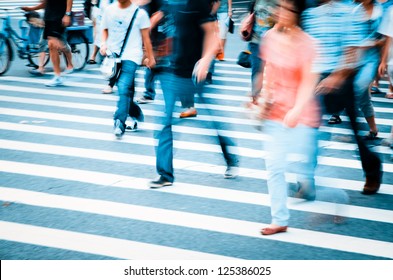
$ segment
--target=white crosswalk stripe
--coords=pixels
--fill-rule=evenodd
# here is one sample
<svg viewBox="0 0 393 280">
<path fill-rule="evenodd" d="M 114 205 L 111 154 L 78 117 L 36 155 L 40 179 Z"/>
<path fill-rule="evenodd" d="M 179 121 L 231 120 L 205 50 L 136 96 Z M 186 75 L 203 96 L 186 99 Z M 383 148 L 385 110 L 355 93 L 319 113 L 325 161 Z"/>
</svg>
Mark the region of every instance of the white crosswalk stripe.
<svg viewBox="0 0 393 280">
<path fill-rule="evenodd" d="M 157 190 L 148 189 L 148 183 L 155 175 L 155 134 L 161 130 L 160 121 L 164 115 L 162 91 L 158 88 L 155 103 L 141 106 L 146 118 L 136 133 L 127 133 L 120 142 L 112 134 L 112 114 L 115 108 L 117 96 L 100 94 L 105 82 L 94 67 L 66 77 L 66 86 L 52 89 L 44 88 L 43 83 L 49 77 L 37 78 L 7 75 L 0 77 L 0 173 L 0 201 L 4 204 L 0 216 L 0 246 L 17 249 L 27 244 L 51 258 L 66 258 L 71 252 L 76 258 L 87 259 L 277 259 L 295 258 L 316 259 L 393 259 L 393 203 L 393 162 L 388 161 L 392 150 L 377 143 L 372 147 L 384 160 L 384 181 L 378 195 L 364 198 L 360 193 L 364 183 L 360 164 L 346 116 L 340 126 L 321 126 L 320 154 L 316 177 L 318 189 L 316 202 L 308 202 L 292 197 L 287 201 L 292 215 L 288 233 L 269 237 L 261 236 L 258 230 L 270 222 L 269 198 L 267 193 L 263 143 L 267 136 L 253 127 L 258 123 L 247 119 L 244 107 L 250 85 L 250 71 L 239 67 L 229 58 L 226 62 L 217 63 L 213 84 L 204 90 L 209 105 L 196 104 L 198 117 L 180 121 L 175 113 L 174 136 L 176 181 L 173 186 Z M 212 119 L 229 126 L 220 133 L 237 141 L 237 147 L 230 150 L 241 158 L 239 179 L 225 180 L 221 177 L 225 169 L 219 146 L 215 141 L 216 131 L 209 126 Z M 388 137 L 393 113 L 393 102 L 378 95 L 373 97 L 381 137 Z M 143 93 L 143 70 L 138 70 L 137 96 Z M 289 185 L 296 183 L 296 176 L 290 171 L 286 175 Z M 333 216 L 341 216 L 345 223 L 337 225 L 333 223 Z M 13 249 L 14 259 L 23 258 L 24 253 Z M 215 113 L 213 117 L 207 114 L 206 107 Z M 382 90 L 386 91 L 387 85 L 382 82 Z M 362 134 L 368 133 L 364 125 Z"/>
</svg>

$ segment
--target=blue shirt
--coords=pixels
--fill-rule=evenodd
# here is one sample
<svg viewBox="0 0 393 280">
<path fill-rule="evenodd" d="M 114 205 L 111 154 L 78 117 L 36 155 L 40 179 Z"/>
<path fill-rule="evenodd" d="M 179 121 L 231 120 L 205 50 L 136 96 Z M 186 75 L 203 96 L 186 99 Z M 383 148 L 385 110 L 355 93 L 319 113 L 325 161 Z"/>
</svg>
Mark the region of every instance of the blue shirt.
<svg viewBox="0 0 393 280">
<path fill-rule="evenodd" d="M 355 5 L 351 3 L 332 1 L 314 8 L 307 9 L 302 15 L 302 24 L 303 30 L 317 40 L 317 57 L 314 62 L 313 67 L 313 72 L 320 73 L 330 73 L 343 68 L 352 67 L 344 64 L 344 53 L 346 48 L 359 46 L 361 37 L 357 31 L 359 28 L 353 20 L 351 15 Z"/>
</svg>

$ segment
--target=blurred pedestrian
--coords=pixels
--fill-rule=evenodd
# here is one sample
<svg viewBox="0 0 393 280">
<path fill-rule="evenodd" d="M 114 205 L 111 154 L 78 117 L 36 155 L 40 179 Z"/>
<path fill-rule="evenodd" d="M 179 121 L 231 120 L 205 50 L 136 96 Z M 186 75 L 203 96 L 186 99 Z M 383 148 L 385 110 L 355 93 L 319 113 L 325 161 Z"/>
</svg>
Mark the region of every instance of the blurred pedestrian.
<svg viewBox="0 0 393 280">
<path fill-rule="evenodd" d="M 219 47 L 219 42 L 217 36 L 215 36 L 215 19 L 211 15 L 211 0 L 180 0 L 171 2 L 170 8 L 174 21 L 174 27 L 176 31 L 173 43 L 173 55 L 171 67 L 158 75 L 164 96 L 165 104 L 165 114 L 162 131 L 157 135 L 158 141 L 158 146 L 156 152 L 156 167 L 159 177 L 149 183 L 151 188 L 159 188 L 172 185 L 174 181 L 173 154 L 173 135 L 172 128 L 173 118 L 172 116 L 177 98 L 183 99 L 193 97 L 194 93 L 200 94 L 201 100 L 205 100 L 202 95 L 204 81 L 210 64 L 212 60 L 215 56 Z M 229 146 L 234 144 L 227 138 L 220 135 L 218 122 L 212 120 L 212 124 L 217 130 L 219 143 L 223 152 L 227 167 L 225 174 L 225 178 L 234 178 L 236 175 L 237 158 L 229 152 Z"/>
<path fill-rule="evenodd" d="M 51 87 L 64 84 L 61 75 L 59 50 L 65 54 L 67 61 L 67 66 L 64 72 L 65 74 L 69 74 L 73 72 L 72 57 L 70 49 L 65 37 L 65 28 L 71 24 L 71 13 L 73 2 L 73 0 L 45 0 L 45 13 L 44 18 L 45 22 L 44 39 L 48 39 L 48 43 L 51 61 L 53 65 L 55 75 L 53 79 L 44 85 Z"/>
<path fill-rule="evenodd" d="M 253 98 L 256 99 L 261 89 L 260 87 L 261 83 L 255 79 L 257 78 L 258 72 L 263 71 L 264 64 L 260 57 L 260 44 L 263 44 L 263 37 L 266 32 L 274 25 L 274 11 L 277 4 L 277 0 L 255 0 L 250 2 L 249 9 L 249 13 L 254 13 L 255 18 L 252 30 L 252 37 L 248 47 L 251 54 L 251 75 L 252 91 L 251 93 Z"/>
<path fill-rule="evenodd" d="M 385 15 L 384 19 L 378 31 L 378 32 L 386 37 L 386 42 L 384 47 L 381 53 L 381 62 L 379 66 L 379 76 L 383 76 L 386 71 L 388 77 L 389 83 L 389 87 L 387 95 L 386 93 L 386 98 L 393 99 L 393 41 L 393 6 L 388 9 Z"/>
<path fill-rule="evenodd" d="M 357 0 L 353 2 L 358 4 L 354 9 L 351 16 L 357 20 L 357 32 L 360 37 L 361 43 L 359 47 L 363 57 L 359 61 L 357 72 L 354 82 L 356 108 L 359 108 L 366 120 L 369 126 L 369 132 L 365 137 L 366 140 L 375 140 L 378 134 L 378 130 L 375 119 L 375 114 L 373 105 L 371 101 L 371 96 L 369 92 L 370 85 L 376 76 L 378 67 L 380 60 L 380 52 L 384 41 L 381 36 L 377 31 L 382 20 L 383 12 L 382 6 L 376 0 Z M 332 115 L 328 123 L 331 124 L 341 123 L 339 112 Z"/>
<path fill-rule="evenodd" d="M 128 115 L 135 120 L 134 128 L 137 128 L 137 121 L 144 121 L 143 114 L 139 106 L 133 100 L 135 92 L 135 76 L 137 68 L 142 64 L 143 53 L 142 44 L 144 45 L 147 55 L 147 59 L 146 63 L 147 67 L 154 67 L 155 63 L 149 33 L 150 22 L 147 12 L 140 8 L 130 0 L 119 0 L 107 7 L 104 14 L 102 22 L 102 41 L 100 51 L 102 55 L 106 55 L 107 50 L 120 55 L 121 63 L 121 69 L 117 83 L 119 95 L 117 105 L 117 109 L 114 115 L 114 134 L 120 140 L 126 130 L 126 122 Z"/>
<path fill-rule="evenodd" d="M 262 90 L 261 117 L 265 119 L 264 131 L 269 137 L 265 144 L 266 158 L 266 169 L 268 173 L 267 182 L 271 204 L 271 224 L 261 230 L 261 234 L 269 235 L 287 231 L 288 223 L 290 215 L 287 206 L 287 184 L 285 178 L 285 172 L 288 166 L 287 157 L 289 153 L 296 153 L 300 158 L 296 165 L 296 171 L 299 176 L 298 180 L 305 185 L 314 184 L 315 155 L 317 148 L 317 131 L 319 124 L 319 106 L 314 96 L 314 92 L 319 76 L 311 71 L 312 63 L 316 54 L 315 44 L 313 39 L 300 28 L 300 15 L 305 8 L 305 0 L 282 0 L 278 2 L 277 21 L 275 27 L 265 33 L 261 47 L 261 57 L 265 64 L 264 86 Z"/>
<path fill-rule="evenodd" d="M 371 151 L 365 143 L 363 138 L 359 134 L 359 127 L 356 119 L 358 115 L 358 107 L 355 99 L 354 84 L 355 78 L 362 64 L 359 54 L 361 54 L 364 41 L 363 30 L 363 18 L 354 17 L 353 11 L 356 6 L 354 4 L 338 1 L 329 0 L 321 2 L 318 7 L 305 10 L 302 21 L 304 30 L 318 40 L 319 52 L 319 56 L 312 70 L 321 74 L 321 79 L 316 90 L 316 94 L 320 96 L 323 113 L 330 113 L 339 112 L 345 109 L 350 120 L 351 127 L 355 136 L 358 147 L 363 170 L 366 178 L 365 184 L 363 188 L 363 194 L 374 194 L 379 190 L 382 179 L 382 162 L 376 153 Z"/>
<path fill-rule="evenodd" d="M 165 42 L 170 36 L 169 31 L 167 25 L 165 11 L 163 10 L 164 0 L 150 0 L 149 2 L 140 7 L 146 10 L 150 18 L 151 25 L 150 28 L 150 36 L 153 48 L 153 50 L 158 50 L 158 48 L 163 47 L 162 43 L 166 44 L 170 44 L 170 42 Z M 140 104 L 148 104 L 153 102 L 155 98 L 156 94 L 155 87 L 155 78 L 156 74 L 160 69 L 159 65 L 153 69 L 147 68 L 145 70 L 144 82 L 145 90 L 142 97 L 141 97 L 136 101 Z M 164 61 L 162 56 L 157 60 L 156 56 L 157 63 L 162 64 Z M 169 45 L 164 47 L 170 47 Z M 166 57 L 165 59 L 170 59 Z"/>
<path fill-rule="evenodd" d="M 23 7 L 22 9 L 26 11 L 45 9 L 44 18 L 45 25 L 43 37 L 48 43 L 50 58 L 55 72 L 53 79 L 46 83 L 45 85 L 49 87 L 59 86 L 63 85 L 63 78 L 61 77 L 60 58 L 60 53 L 64 53 L 67 61 L 67 65 L 64 73 L 69 74 L 73 72 L 73 68 L 71 51 L 65 37 L 65 28 L 71 24 L 71 11 L 73 3 L 73 0 L 45 0 L 33 7 Z M 45 56 L 41 55 L 41 60 L 43 60 Z M 40 70 L 43 70 L 43 65 Z"/>
<path fill-rule="evenodd" d="M 389 7 L 393 5 L 393 0 L 377 0 L 378 3 L 382 6 L 383 12 L 383 18 L 384 18 L 388 17 L 387 12 L 389 8 Z M 382 93 L 379 88 L 379 82 L 382 76 L 379 75 L 379 73 L 377 73 L 375 80 L 372 84 L 370 88 L 370 92 L 371 94 L 375 94 Z M 389 80 L 389 88 L 391 89 L 393 86 L 391 82 Z"/>
</svg>

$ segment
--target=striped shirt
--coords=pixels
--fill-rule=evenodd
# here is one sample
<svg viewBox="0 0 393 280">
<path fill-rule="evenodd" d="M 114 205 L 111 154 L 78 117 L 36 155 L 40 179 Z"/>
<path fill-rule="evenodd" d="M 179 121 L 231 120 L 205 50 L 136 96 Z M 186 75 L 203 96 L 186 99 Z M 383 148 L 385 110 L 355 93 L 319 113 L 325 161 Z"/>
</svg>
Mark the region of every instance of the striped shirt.
<svg viewBox="0 0 393 280">
<path fill-rule="evenodd" d="M 317 40 L 317 57 L 315 60 L 313 67 L 313 72 L 320 73 L 330 73 L 340 69 L 355 66 L 345 65 L 343 64 L 344 58 L 344 52 L 347 47 L 357 47 L 360 45 L 361 37 L 358 31 L 360 28 L 356 24 L 352 17 L 352 13 L 355 5 L 351 3 L 346 3 L 334 1 L 330 1 L 329 3 L 321 5 L 317 7 L 308 9 L 302 14 L 302 26 L 305 31 Z"/>
</svg>

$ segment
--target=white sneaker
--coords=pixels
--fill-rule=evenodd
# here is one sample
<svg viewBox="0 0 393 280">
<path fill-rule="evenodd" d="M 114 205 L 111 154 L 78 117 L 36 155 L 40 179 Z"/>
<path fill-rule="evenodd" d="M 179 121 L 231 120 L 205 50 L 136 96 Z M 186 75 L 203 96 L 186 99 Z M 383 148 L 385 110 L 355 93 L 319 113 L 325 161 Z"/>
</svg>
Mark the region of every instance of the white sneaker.
<svg viewBox="0 0 393 280">
<path fill-rule="evenodd" d="M 106 94 L 110 94 L 113 93 L 113 88 L 112 87 L 108 85 L 108 86 L 105 87 L 102 91 L 102 93 Z"/>
<path fill-rule="evenodd" d="M 65 76 L 66 75 L 70 74 L 74 72 L 74 68 L 70 68 L 72 69 L 65 69 L 64 71 Z"/>
<path fill-rule="evenodd" d="M 45 84 L 45 86 L 50 87 L 54 87 L 63 85 L 63 78 L 60 76 L 55 75 L 50 81 Z"/>
</svg>

